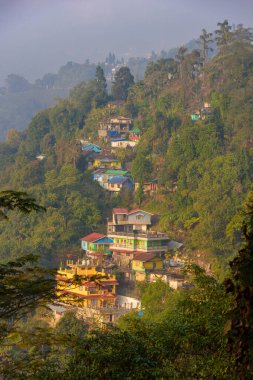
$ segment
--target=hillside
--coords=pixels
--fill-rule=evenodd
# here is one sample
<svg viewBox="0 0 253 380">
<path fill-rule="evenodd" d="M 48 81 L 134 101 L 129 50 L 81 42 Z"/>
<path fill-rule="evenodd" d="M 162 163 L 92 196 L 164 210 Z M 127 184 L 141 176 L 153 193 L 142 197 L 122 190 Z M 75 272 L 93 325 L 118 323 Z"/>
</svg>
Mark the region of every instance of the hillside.
<svg viewBox="0 0 253 380">
<path fill-rule="evenodd" d="M 189 53 L 185 51 L 177 54 L 177 61 L 171 58 L 148 64 L 144 79 L 130 88 L 127 100 L 112 112 L 134 118 L 134 125 L 141 130 L 141 141 L 131 153 L 120 149 L 116 153 L 131 169 L 136 182 L 142 183 L 150 179 L 158 179 L 159 191 L 155 197 L 135 197 L 136 204 L 160 215 L 159 228 L 170 236 L 184 241 L 187 257 L 206 265 L 211 263 L 213 271 L 222 276 L 229 258 L 233 256 L 238 242 L 240 221 L 239 208 L 250 187 L 252 176 L 252 116 L 251 99 L 253 79 L 252 64 L 253 46 L 239 34 L 235 34 L 231 43 L 220 46 L 220 52 L 210 60 L 201 61 L 201 52 L 195 51 Z M 86 84 L 80 84 L 71 92 L 69 100 L 60 100 L 57 105 L 42 112 L 35 116 L 24 134 L 13 133 L 5 143 L 1 143 L 1 168 L 0 177 L 3 188 L 24 189 L 33 194 L 49 209 L 44 217 L 30 218 L 22 228 L 18 227 L 19 219 L 13 221 L 8 227 L 2 226 L 0 238 L 1 251 L 17 255 L 16 242 L 9 238 L 11 232 L 24 243 L 29 241 L 28 252 L 39 249 L 44 255 L 55 255 L 55 250 L 71 249 L 77 246 L 79 233 L 84 230 L 85 208 L 93 210 L 87 226 L 87 232 L 96 227 L 103 229 L 106 214 L 110 213 L 109 204 L 125 203 L 129 206 L 134 206 L 131 195 L 112 199 L 95 184 L 86 168 L 81 149 L 76 140 L 85 138 L 102 144 L 104 148 L 111 149 L 106 142 L 99 142 L 97 131 L 100 122 L 108 113 L 108 97 L 103 86 L 96 81 L 91 81 Z M 191 120 L 191 115 L 202 109 L 202 114 L 197 121 Z M 39 154 L 46 154 L 46 161 L 39 162 L 35 157 Z M 52 229 L 52 235 L 47 242 L 43 234 Z M 204 109 L 204 102 L 209 106 Z"/>
<path fill-rule="evenodd" d="M 0 88 L 0 141 L 3 141 L 8 131 L 14 128 L 21 132 L 27 128 L 33 116 L 41 110 L 55 105 L 58 99 L 68 97 L 70 90 L 79 83 L 88 81 L 94 79 L 95 73 L 96 65 L 86 60 L 86 62 L 81 64 L 73 62 L 69 62 L 60 68 L 56 74 L 50 73 L 45 74 L 42 78 L 36 80 L 33 84 L 28 82 L 26 79 L 18 75 L 10 74 L 6 79 L 5 87 Z M 128 59 L 127 64 L 136 80 L 143 80 L 145 71 L 148 64 L 161 58 L 174 58 L 178 48 L 174 48 L 166 52 L 154 53 L 148 58 L 140 57 L 133 57 Z M 117 59 L 114 54 L 110 53 L 107 58 L 100 64 L 104 71 L 108 86 L 110 89 L 114 70 L 118 68 L 123 64 L 123 60 Z M 190 51 L 197 47 L 197 43 L 194 39 L 185 45 Z"/>
<path fill-rule="evenodd" d="M 24 132 L 13 130 L 8 133 L 5 142 L 0 143 L 0 188 L 24 191 L 36 198 L 36 202 L 46 208 L 46 212 L 24 214 L 16 211 L 21 205 L 6 202 L 1 197 L 2 213 L 10 218 L 0 224 L 1 329 L 0 338 L 2 343 L 0 369 L 7 379 L 45 379 L 69 378 L 74 379 L 212 379 L 239 380 L 252 379 L 253 308 L 252 247 L 253 203 L 252 178 L 253 142 L 252 138 L 253 118 L 252 104 L 253 84 L 253 33 L 239 25 L 233 32 L 226 19 L 215 33 L 219 51 L 212 59 L 208 59 L 209 37 L 204 33 L 205 42 L 200 49 L 189 52 L 183 47 L 179 48 L 175 58 L 164 58 L 148 64 L 143 80 L 135 83 L 129 69 L 123 66 L 116 74 L 111 96 L 108 95 L 105 75 L 101 66 L 97 66 L 94 80 L 79 84 L 71 90 L 68 98 L 59 100 L 57 104 L 36 114 Z M 130 290 L 130 282 L 137 283 L 142 303 L 129 311 L 124 300 L 125 315 L 115 323 L 112 310 L 122 307 L 116 303 L 116 287 L 124 277 Z M 174 287 L 164 277 L 164 270 L 174 257 L 185 286 Z M 111 190 L 96 179 L 95 175 L 105 177 L 116 173 L 126 177 L 132 187 L 119 189 L 112 180 Z M 183 242 L 183 249 L 172 253 L 168 250 L 171 238 Z M 114 258 L 114 252 L 132 265 L 119 265 Z M 105 312 L 108 322 L 101 322 L 97 314 L 91 316 L 91 312 Z M 144 234 L 155 240 L 143 252 L 145 239 Z M 172 280 L 176 282 L 176 269 L 172 263 L 170 268 Z M 145 192 L 146 184 L 155 185 L 155 191 Z M 36 265 L 33 254 L 38 255 L 42 269 Z M 116 162 L 118 166 L 108 171 L 106 165 Z M 113 233 L 105 235 L 107 223 Z M 208 274 L 196 263 L 208 269 Z M 92 252 L 97 261 L 91 262 Z M 134 269 L 138 275 L 132 279 Z M 128 237 L 133 242 L 129 248 Z M 47 268 L 58 267 L 56 271 Z"/>
</svg>

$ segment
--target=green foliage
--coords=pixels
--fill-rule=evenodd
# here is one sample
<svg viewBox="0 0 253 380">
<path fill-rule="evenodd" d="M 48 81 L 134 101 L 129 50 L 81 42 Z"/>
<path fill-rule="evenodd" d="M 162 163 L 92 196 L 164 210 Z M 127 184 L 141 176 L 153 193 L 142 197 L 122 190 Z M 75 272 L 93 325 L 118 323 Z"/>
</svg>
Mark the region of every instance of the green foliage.
<svg viewBox="0 0 253 380">
<path fill-rule="evenodd" d="M 150 157 L 144 154 L 146 153 L 139 150 L 133 163 L 132 172 L 133 177 L 136 182 L 143 182 L 148 179 L 149 179 L 151 171 L 152 171 L 152 165 Z"/>
<path fill-rule="evenodd" d="M 34 198 L 29 197 L 26 192 L 21 192 L 10 190 L 6 191 L 1 191 L 0 194 L 0 217 L 7 219 L 6 211 L 18 210 L 26 214 L 30 213 L 32 211 L 45 211 L 45 208 L 37 204 Z"/>
<path fill-rule="evenodd" d="M 234 372 L 239 380 L 252 378 L 253 372 L 252 362 L 253 356 L 253 296 L 253 277 L 252 273 L 253 257 L 252 243 L 253 239 L 253 191 L 251 190 L 246 200 L 243 210 L 244 222 L 242 230 L 243 232 L 243 245 L 236 257 L 230 262 L 231 274 L 231 278 L 225 281 L 226 290 L 233 295 L 233 305 L 228 314 L 229 319 L 227 325 L 227 334 L 230 352 L 235 355 L 236 360 Z"/>
<path fill-rule="evenodd" d="M 114 98 L 114 99 L 119 100 L 126 100 L 127 98 L 129 88 L 134 85 L 134 78 L 130 71 L 128 67 L 124 66 L 117 71 L 115 75 L 115 79 L 113 83 L 111 91 Z"/>
</svg>

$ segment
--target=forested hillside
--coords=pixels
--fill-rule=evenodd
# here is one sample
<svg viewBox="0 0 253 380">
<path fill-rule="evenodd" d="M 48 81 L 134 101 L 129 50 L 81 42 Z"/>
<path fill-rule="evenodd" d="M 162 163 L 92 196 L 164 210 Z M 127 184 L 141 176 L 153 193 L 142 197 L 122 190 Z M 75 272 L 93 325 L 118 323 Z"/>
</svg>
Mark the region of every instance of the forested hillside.
<svg viewBox="0 0 253 380">
<path fill-rule="evenodd" d="M 144 197 L 140 192 L 135 194 L 135 203 L 160 215 L 160 228 L 185 243 L 185 253 L 191 259 L 212 264 L 212 270 L 223 275 L 224 265 L 234 253 L 240 236 L 240 206 L 250 188 L 252 177 L 252 109 L 251 104 L 253 80 L 253 50 L 250 31 L 240 26 L 232 33 L 228 24 L 222 22 L 215 34 L 220 53 L 211 59 L 207 59 L 211 39 L 207 32 L 203 31 L 201 48 L 188 53 L 184 47 L 180 48 L 175 59 L 162 59 L 148 65 L 144 79 L 131 86 L 126 100 L 112 111 L 106 106 L 109 99 L 106 89 L 105 79 L 101 70 L 97 70 L 96 79 L 79 85 L 71 91 L 69 99 L 59 101 L 56 106 L 41 112 L 34 117 L 25 133 L 11 131 L 0 147 L 1 170 L 0 175 L 2 188 L 23 189 L 34 195 L 47 209 L 46 216 L 30 216 L 21 221 L 18 215 L 7 225 L 1 225 L 0 245 L 2 257 L 18 256 L 20 252 L 18 241 L 22 242 L 22 251 L 41 253 L 49 263 L 59 252 L 76 247 L 81 233 L 88 232 L 97 227 L 104 231 L 105 218 L 110 212 L 109 204 L 123 202 L 134 205 L 131 196 L 125 194 L 123 199 L 109 198 L 92 180 L 80 148 L 79 139 L 88 138 L 98 142 L 98 124 L 105 116 L 111 113 L 133 117 L 135 125 L 141 129 L 142 135 L 140 142 L 133 152 L 119 149 L 117 155 L 131 167 L 135 181 L 142 183 L 147 179 L 156 178 L 159 182 L 159 192 L 155 198 Z M 203 107 L 204 102 L 209 103 L 210 112 L 196 121 L 191 121 L 191 115 Z M 41 161 L 35 160 L 38 154 L 45 154 L 48 159 Z"/>
<path fill-rule="evenodd" d="M 0 181 L 2 190 L 10 189 L 24 191 L 35 197 L 39 205 L 46 207 L 46 212 L 22 214 L 2 204 L 2 213 L 10 218 L 0 223 L 0 276 L 2 282 L 0 312 L 2 341 L 0 368 L 6 379 L 144 379 L 212 379 L 243 380 L 252 379 L 253 312 L 252 245 L 253 206 L 251 186 L 253 171 L 252 163 L 253 151 L 252 129 L 253 125 L 253 48 L 251 31 L 240 25 L 233 31 L 226 20 L 219 24 L 214 36 L 203 30 L 200 48 L 189 53 L 185 47 L 179 48 L 175 58 L 165 58 L 149 64 L 143 80 L 135 82 L 128 68 L 119 70 L 109 96 L 103 69 L 98 65 L 94 80 L 79 84 L 71 91 L 68 99 L 58 101 L 56 105 L 37 114 L 23 133 L 13 130 L 8 133 L 6 141 L 0 144 Z M 24 255 L 31 254 L 39 255 L 41 263 L 46 267 L 59 266 L 62 261 L 80 252 L 79 237 L 92 231 L 105 232 L 106 222 L 113 206 L 133 208 L 138 207 L 159 215 L 158 228 L 184 244 L 183 259 L 189 262 L 183 267 L 190 280 L 187 290 L 172 291 L 168 285 L 159 280 L 154 283 L 143 283 L 140 287 L 142 306 L 141 313 L 134 311 L 122 318 L 117 326 L 97 330 L 68 311 L 53 327 L 49 309 L 33 308 L 42 302 L 41 271 L 29 262 L 31 256 L 17 260 Z M 87 157 L 81 148 L 81 140 L 91 141 L 109 152 L 110 144 L 98 136 L 99 123 L 105 118 L 120 115 L 133 118 L 135 127 L 141 130 L 140 142 L 132 149 L 117 148 L 115 154 L 131 171 L 135 182 L 139 184 L 139 189 L 112 196 L 93 181 Z M 158 179 L 158 192 L 153 195 L 145 195 L 143 189 L 146 180 Z M 212 44 L 212 39 L 216 40 L 219 51 L 212 59 L 208 59 L 208 52 Z M 211 275 L 207 275 L 196 263 L 208 267 Z M 229 264 L 243 241 L 243 247 L 236 258 Z M 44 302 L 51 302 L 51 292 Z M 243 224 L 243 240 L 240 234 Z M 224 277 L 231 277 L 223 283 Z"/>
</svg>

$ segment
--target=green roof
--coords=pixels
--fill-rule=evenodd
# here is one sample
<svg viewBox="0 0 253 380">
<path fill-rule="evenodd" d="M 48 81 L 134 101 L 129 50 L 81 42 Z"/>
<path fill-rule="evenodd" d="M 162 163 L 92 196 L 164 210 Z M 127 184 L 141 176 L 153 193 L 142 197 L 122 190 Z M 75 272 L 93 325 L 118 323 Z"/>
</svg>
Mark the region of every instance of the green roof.
<svg viewBox="0 0 253 380">
<path fill-rule="evenodd" d="M 129 131 L 131 134 L 131 132 L 134 133 L 140 133 L 140 129 L 138 128 L 134 128 L 134 129 Z"/>
<path fill-rule="evenodd" d="M 105 174 L 114 175 L 125 175 L 130 173 L 128 171 L 120 170 L 119 170 L 110 169 L 106 171 Z"/>
</svg>

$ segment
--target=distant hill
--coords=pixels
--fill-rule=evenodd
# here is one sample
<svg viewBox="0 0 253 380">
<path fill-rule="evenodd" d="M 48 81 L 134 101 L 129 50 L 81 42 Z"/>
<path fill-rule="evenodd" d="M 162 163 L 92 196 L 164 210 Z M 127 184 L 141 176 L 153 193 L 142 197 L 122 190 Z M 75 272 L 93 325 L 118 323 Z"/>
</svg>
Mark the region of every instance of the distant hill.
<svg viewBox="0 0 253 380">
<path fill-rule="evenodd" d="M 8 130 L 14 128 L 20 131 L 24 130 L 28 125 L 35 114 L 39 111 L 55 104 L 59 98 L 64 98 L 68 96 L 69 90 L 82 81 L 86 82 L 94 78 L 95 75 L 96 65 L 87 61 L 83 64 L 69 62 L 64 66 L 60 68 L 57 74 L 53 74 L 49 73 L 44 75 L 43 79 L 37 79 L 34 84 L 31 84 L 24 78 L 14 74 L 10 74 L 6 80 L 6 86 L 0 89 L 0 140 L 3 140 Z"/>
<path fill-rule="evenodd" d="M 28 125 L 35 114 L 41 110 L 56 104 L 57 99 L 67 97 L 71 88 L 81 82 L 87 82 L 95 77 L 96 64 L 87 61 L 82 64 L 70 62 L 60 68 L 57 74 L 47 73 L 41 79 L 37 79 L 33 84 L 29 83 L 25 78 L 11 73 L 6 79 L 6 86 L 0 89 L 0 141 L 4 139 L 8 130 L 14 128 L 20 131 L 24 130 Z M 116 58 L 114 54 L 110 53 L 104 62 L 100 63 L 105 73 L 108 84 L 110 90 L 113 69 L 123 64 L 127 64 L 135 78 L 135 81 L 143 80 L 145 71 L 149 63 L 156 61 L 162 58 L 174 58 L 179 48 L 174 48 L 167 51 L 162 51 L 159 53 L 152 52 L 149 58 L 141 57 L 131 57 L 126 63 Z M 192 40 L 184 45 L 190 52 L 198 47 L 198 40 Z"/>
</svg>

